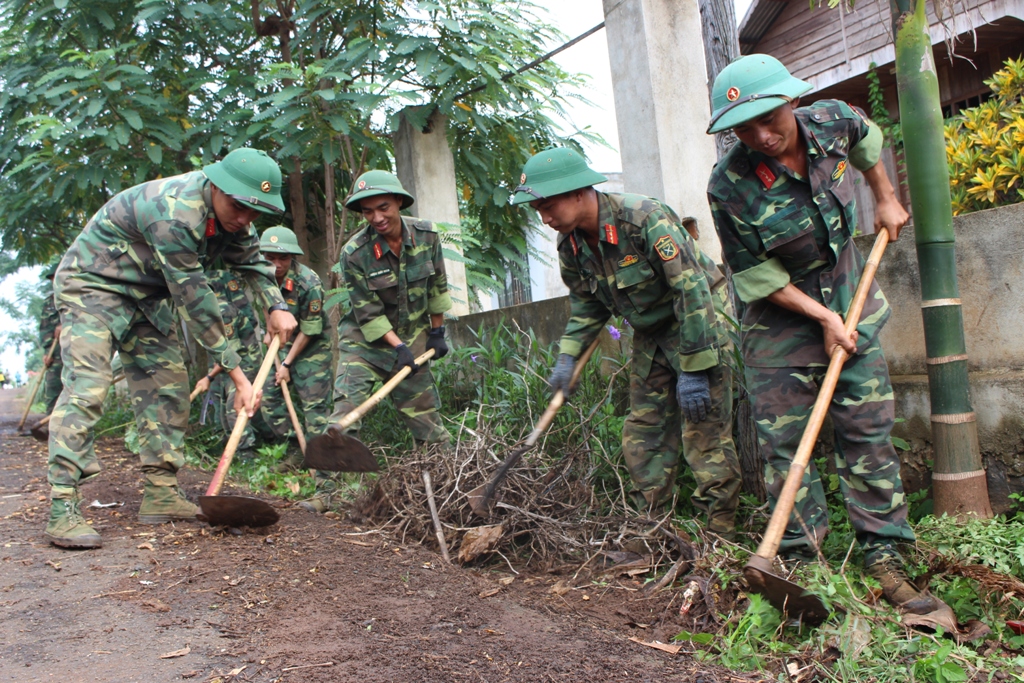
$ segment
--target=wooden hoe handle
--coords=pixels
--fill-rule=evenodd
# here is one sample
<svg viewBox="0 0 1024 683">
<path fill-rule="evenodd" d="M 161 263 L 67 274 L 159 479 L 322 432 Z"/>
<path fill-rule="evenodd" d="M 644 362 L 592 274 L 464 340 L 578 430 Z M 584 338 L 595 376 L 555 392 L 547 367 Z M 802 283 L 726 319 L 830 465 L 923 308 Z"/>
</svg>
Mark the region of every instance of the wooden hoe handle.
<svg viewBox="0 0 1024 683">
<path fill-rule="evenodd" d="M 360 419 L 373 408 L 413 371 L 406 365 L 376 392 L 372 395 L 362 404 L 343 417 L 336 425 L 339 429 L 344 429 L 350 426 Z M 435 355 L 435 351 L 431 349 L 415 359 L 416 365 L 421 365 L 430 359 Z"/>
<path fill-rule="evenodd" d="M 240 410 L 224 452 L 205 495 L 210 496 L 216 496 L 220 491 L 236 450 L 241 439 L 248 420 L 247 410 Z M 253 395 L 262 388 L 267 378 L 281 344 L 280 336 L 275 336 L 271 343 L 261 366 L 253 383 Z"/>
<path fill-rule="evenodd" d="M 843 366 L 849 356 L 843 348 L 837 345 L 831 356 L 830 362 L 809 419 L 778 500 L 756 555 L 771 561 L 776 554 L 795 502 L 795 498 L 835 390 Z M 880 261 L 889 240 L 888 229 L 883 229 L 876 238 L 845 320 L 846 335 L 852 334 L 860 320 L 862 310 Z"/>
</svg>

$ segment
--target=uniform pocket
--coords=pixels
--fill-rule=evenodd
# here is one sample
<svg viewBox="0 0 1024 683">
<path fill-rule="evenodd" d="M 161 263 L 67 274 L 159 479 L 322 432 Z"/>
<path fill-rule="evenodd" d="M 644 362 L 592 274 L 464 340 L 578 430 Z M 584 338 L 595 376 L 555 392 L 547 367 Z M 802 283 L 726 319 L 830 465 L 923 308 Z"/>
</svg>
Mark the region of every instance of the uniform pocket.
<svg viewBox="0 0 1024 683">
<path fill-rule="evenodd" d="M 803 206 L 794 203 L 764 220 L 757 228 L 758 233 L 769 254 L 791 261 L 798 262 L 818 259 L 819 252 L 814 239 L 814 224 L 808 212 Z M 808 210 L 816 210 L 813 206 Z"/>
</svg>

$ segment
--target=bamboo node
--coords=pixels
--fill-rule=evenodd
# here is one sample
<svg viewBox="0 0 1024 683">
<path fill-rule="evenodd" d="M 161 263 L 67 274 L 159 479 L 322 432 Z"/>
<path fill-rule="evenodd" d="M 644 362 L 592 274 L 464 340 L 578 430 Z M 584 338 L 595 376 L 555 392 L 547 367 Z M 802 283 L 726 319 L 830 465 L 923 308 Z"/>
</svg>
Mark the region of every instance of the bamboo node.
<svg viewBox="0 0 1024 683">
<path fill-rule="evenodd" d="M 983 469 L 960 473 L 933 473 L 932 476 L 933 481 L 960 481 L 973 478 L 986 476 L 986 471 Z"/>
<path fill-rule="evenodd" d="M 947 306 L 961 306 L 961 298 L 940 298 L 942 299 L 923 300 L 921 304 L 921 308 L 925 308 Z"/>
<path fill-rule="evenodd" d="M 930 417 L 931 422 L 935 422 L 945 424 L 962 424 L 976 421 L 976 415 L 973 411 L 968 413 L 952 414 L 932 414 Z"/>
<path fill-rule="evenodd" d="M 931 365 L 937 365 L 968 360 L 968 354 L 958 354 L 956 355 L 952 355 L 930 358 L 926 358 L 926 364 Z"/>
</svg>

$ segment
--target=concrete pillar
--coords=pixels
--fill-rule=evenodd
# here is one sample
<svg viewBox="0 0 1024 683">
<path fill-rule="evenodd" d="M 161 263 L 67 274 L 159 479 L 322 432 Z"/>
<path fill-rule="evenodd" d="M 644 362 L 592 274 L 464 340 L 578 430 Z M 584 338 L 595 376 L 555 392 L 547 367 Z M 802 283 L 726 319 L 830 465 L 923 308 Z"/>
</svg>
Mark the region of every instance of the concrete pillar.
<svg viewBox="0 0 1024 683">
<path fill-rule="evenodd" d="M 394 133 L 394 147 L 398 177 L 404 188 L 417 199 L 409 211 L 415 216 L 449 226 L 457 231 L 460 223 L 454 160 L 446 138 L 446 118 L 435 113 L 430 117 L 425 131 L 412 124 L 405 115 L 401 116 L 398 130 Z M 445 258 L 445 266 L 449 288 L 453 301 L 453 307 L 449 313 L 457 317 L 469 314 L 467 282 L 464 263 Z M 452 245 L 445 246 L 454 249 Z"/>
<path fill-rule="evenodd" d="M 700 246 L 705 253 L 720 262 L 721 249 L 712 221 L 706 197 L 707 180 L 717 158 L 714 138 L 705 134 L 710 116 L 710 110 L 700 15 L 697 0 L 603 0 L 625 191 L 651 196 L 665 201 L 681 215 L 697 217 L 700 231 Z"/>
</svg>

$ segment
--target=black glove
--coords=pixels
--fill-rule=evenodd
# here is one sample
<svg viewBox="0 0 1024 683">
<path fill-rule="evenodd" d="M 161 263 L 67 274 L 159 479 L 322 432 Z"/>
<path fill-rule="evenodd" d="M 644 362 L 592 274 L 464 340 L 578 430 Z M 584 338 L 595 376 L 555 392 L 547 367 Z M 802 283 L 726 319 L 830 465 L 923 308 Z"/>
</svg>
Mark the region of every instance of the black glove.
<svg viewBox="0 0 1024 683">
<path fill-rule="evenodd" d="M 553 393 L 561 389 L 564 396 L 570 396 L 572 387 L 570 385 L 576 361 L 575 357 L 568 354 L 559 354 L 556 364 L 548 380 L 548 383 Z"/>
<path fill-rule="evenodd" d="M 681 372 L 678 377 L 677 384 L 677 398 L 681 411 L 688 422 L 694 424 L 701 422 L 706 419 L 711 409 L 711 403 L 709 381 L 706 371 L 699 371 L 695 372 Z"/>
<path fill-rule="evenodd" d="M 435 350 L 434 360 L 439 359 L 444 357 L 450 351 L 445 341 L 445 326 L 430 329 L 427 336 L 426 350 Z"/>
<path fill-rule="evenodd" d="M 414 356 L 408 347 L 403 343 L 394 348 L 397 355 L 397 361 L 395 370 L 398 371 L 405 367 L 409 367 L 412 370 L 410 374 L 414 374 L 418 371 L 419 367 L 415 362 Z"/>
</svg>

